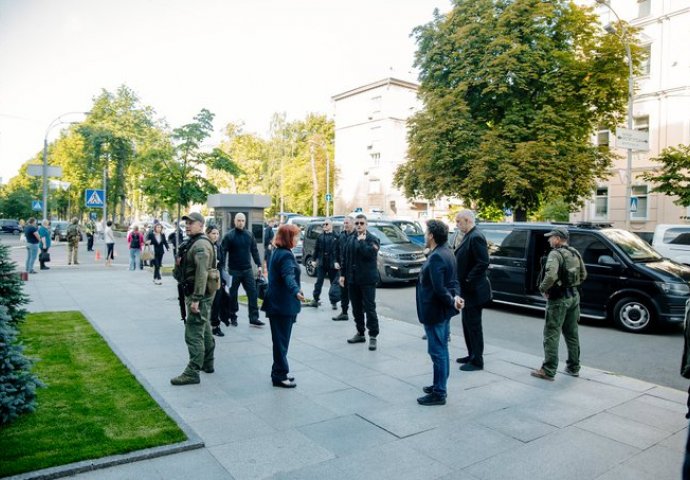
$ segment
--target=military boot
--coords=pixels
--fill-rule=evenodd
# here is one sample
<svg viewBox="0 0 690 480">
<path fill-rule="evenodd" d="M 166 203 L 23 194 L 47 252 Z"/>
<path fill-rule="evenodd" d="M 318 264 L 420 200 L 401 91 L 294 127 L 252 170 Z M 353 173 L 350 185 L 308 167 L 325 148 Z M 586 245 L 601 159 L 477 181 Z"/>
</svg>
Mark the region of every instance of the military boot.
<svg viewBox="0 0 690 480">
<path fill-rule="evenodd" d="M 179 386 L 183 385 L 200 384 L 200 377 L 194 377 L 183 374 L 178 376 L 171 379 L 170 382 L 173 385 Z"/>
</svg>

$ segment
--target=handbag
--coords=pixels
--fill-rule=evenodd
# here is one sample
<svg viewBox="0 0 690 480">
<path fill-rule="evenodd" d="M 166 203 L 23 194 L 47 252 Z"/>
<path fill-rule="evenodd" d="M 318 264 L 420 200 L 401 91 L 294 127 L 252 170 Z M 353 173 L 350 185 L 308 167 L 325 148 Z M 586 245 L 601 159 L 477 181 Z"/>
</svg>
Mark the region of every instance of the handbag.
<svg viewBox="0 0 690 480">
<path fill-rule="evenodd" d="M 264 278 L 266 277 L 261 276 L 256 279 L 256 285 L 257 295 L 259 299 L 264 300 L 265 300 L 266 295 L 268 290 L 268 281 Z"/>
<path fill-rule="evenodd" d="M 146 246 L 143 251 L 141 255 L 141 260 L 144 261 L 148 261 L 153 259 L 154 258 L 154 254 L 149 246 Z"/>
<path fill-rule="evenodd" d="M 50 253 L 46 251 L 42 251 L 39 255 L 39 261 L 43 263 L 47 263 L 51 261 Z"/>
</svg>

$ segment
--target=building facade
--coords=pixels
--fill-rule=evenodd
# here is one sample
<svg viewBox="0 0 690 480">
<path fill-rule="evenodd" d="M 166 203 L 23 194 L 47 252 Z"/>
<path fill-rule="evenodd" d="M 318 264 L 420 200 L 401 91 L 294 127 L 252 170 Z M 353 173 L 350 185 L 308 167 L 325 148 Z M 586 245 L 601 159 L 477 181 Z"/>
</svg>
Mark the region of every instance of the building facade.
<svg viewBox="0 0 690 480">
<path fill-rule="evenodd" d="M 432 202 L 422 199 L 407 200 L 400 190 L 394 187 L 393 178 L 396 168 L 406 160 L 407 144 L 407 119 L 421 107 L 417 94 L 418 84 L 394 78 L 387 78 L 332 96 L 335 108 L 335 146 L 336 184 L 334 199 L 334 214 L 345 214 L 358 210 L 368 213 L 375 212 L 388 216 L 398 216 L 414 218 L 440 218 L 446 216 L 450 207 L 448 199 Z"/>
<path fill-rule="evenodd" d="M 675 197 L 650 192 L 654 186 L 640 178 L 643 173 L 658 167 L 658 163 L 651 160 L 667 147 L 690 143 L 690 54 L 687 49 L 690 44 L 690 0 L 610 0 L 609 5 L 622 19 L 640 30 L 639 35 L 640 42 L 648 57 L 643 66 L 641 74 L 635 78 L 635 91 L 633 99 L 633 129 L 649 132 L 649 151 L 632 151 L 631 202 L 634 206 L 629 210 L 626 200 L 627 170 L 627 150 L 616 149 L 620 157 L 613 166 L 607 179 L 599 184 L 591 199 L 587 201 L 584 208 L 570 217 L 572 221 L 608 222 L 617 227 L 625 227 L 627 212 L 630 216 L 630 227 L 631 231 L 650 232 L 659 224 L 690 223 L 690 213 L 688 209 L 674 204 Z M 607 6 L 597 3 L 596 8 L 603 25 L 615 24 L 616 18 Z M 596 141 L 601 145 L 609 145 L 615 148 L 615 133 L 602 130 L 596 136 Z"/>
</svg>

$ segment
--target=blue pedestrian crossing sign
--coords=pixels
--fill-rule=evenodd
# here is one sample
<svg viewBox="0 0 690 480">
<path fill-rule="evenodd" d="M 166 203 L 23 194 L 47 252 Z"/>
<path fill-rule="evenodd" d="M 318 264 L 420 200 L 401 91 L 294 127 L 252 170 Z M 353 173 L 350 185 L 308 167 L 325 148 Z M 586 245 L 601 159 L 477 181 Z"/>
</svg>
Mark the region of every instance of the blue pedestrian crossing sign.
<svg viewBox="0 0 690 480">
<path fill-rule="evenodd" d="M 39 200 L 32 200 L 32 210 L 35 211 L 42 211 L 42 202 Z"/>
<path fill-rule="evenodd" d="M 326 203 L 327 202 L 331 202 L 332 200 L 332 195 L 329 193 L 328 192 L 325 196 Z"/>
<path fill-rule="evenodd" d="M 638 209 L 638 197 L 631 197 L 630 200 L 630 212 L 632 213 L 636 213 Z"/>
<path fill-rule="evenodd" d="M 96 189 L 88 189 L 85 191 L 86 207 L 104 207 L 104 191 Z"/>
</svg>

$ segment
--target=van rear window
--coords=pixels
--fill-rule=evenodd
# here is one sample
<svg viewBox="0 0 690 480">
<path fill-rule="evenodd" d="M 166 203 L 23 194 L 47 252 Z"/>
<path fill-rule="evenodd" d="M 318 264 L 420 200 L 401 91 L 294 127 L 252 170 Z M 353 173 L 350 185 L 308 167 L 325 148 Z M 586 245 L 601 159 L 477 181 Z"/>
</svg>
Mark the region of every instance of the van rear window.
<svg viewBox="0 0 690 480">
<path fill-rule="evenodd" d="M 686 228 L 671 228 L 665 231 L 663 239 L 663 243 L 669 244 L 680 245 L 690 245 L 690 227 Z"/>
</svg>

